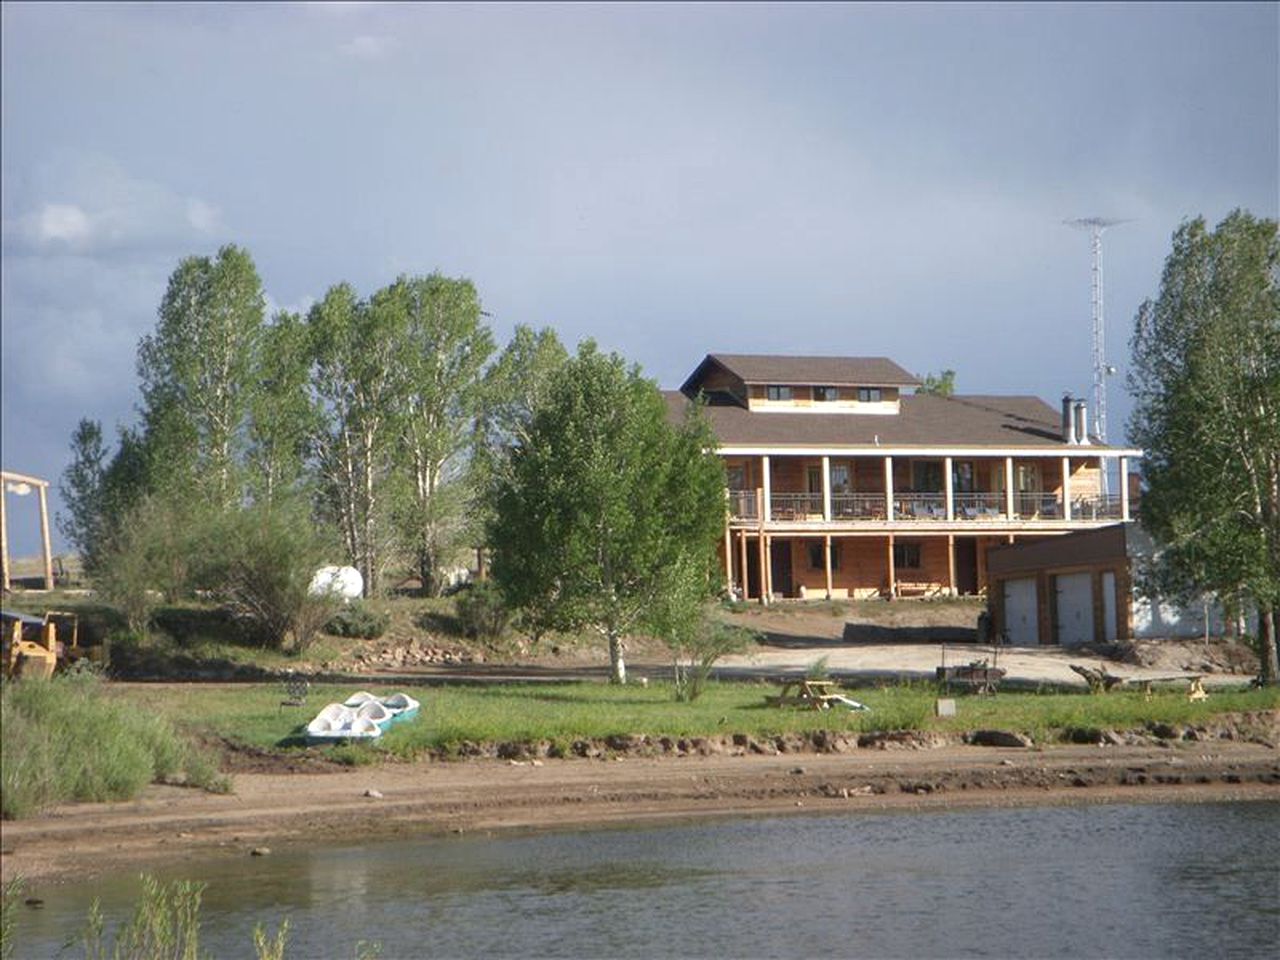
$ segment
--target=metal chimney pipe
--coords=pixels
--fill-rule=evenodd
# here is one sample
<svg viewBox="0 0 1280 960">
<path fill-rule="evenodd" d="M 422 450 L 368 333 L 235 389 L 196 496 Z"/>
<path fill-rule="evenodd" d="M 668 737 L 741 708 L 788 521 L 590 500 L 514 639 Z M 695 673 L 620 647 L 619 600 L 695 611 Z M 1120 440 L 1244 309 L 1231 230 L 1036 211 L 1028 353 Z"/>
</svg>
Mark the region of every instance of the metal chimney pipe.
<svg viewBox="0 0 1280 960">
<path fill-rule="evenodd" d="M 1064 393 L 1062 400 L 1061 433 L 1063 442 L 1067 444 L 1075 444 L 1075 439 L 1073 405 L 1073 399 L 1070 393 Z"/>
<path fill-rule="evenodd" d="M 1074 415 L 1076 443 L 1082 445 L 1088 445 L 1090 441 L 1088 432 L 1087 403 L 1082 400 L 1074 402 Z"/>
</svg>

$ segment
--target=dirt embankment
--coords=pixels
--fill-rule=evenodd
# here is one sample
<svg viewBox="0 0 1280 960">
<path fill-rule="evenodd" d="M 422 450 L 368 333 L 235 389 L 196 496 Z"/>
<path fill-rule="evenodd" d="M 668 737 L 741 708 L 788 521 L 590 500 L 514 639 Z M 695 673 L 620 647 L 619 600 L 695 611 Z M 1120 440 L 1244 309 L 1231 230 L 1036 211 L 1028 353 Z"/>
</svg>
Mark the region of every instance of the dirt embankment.
<svg viewBox="0 0 1280 960">
<path fill-rule="evenodd" d="M 498 747 L 478 749 L 478 759 L 342 769 L 326 764 L 284 772 L 259 758 L 241 757 L 242 767 L 259 771 L 234 773 L 234 794 L 218 796 L 175 787 L 152 787 L 134 803 L 70 805 L 29 820 L 5 823 L 0 864 L 5 879 L 21 874 L 33 882 L 49 882 L 198 856 L 247 856 L 255 850 L 423 834 L 634 823 L 674 818 L 807 812 L 839 813 L 906 808 L 1120 801 L 1196 801 L 1220 799 L 1280 799 L 1280 753 L 1275 736 L 1280 715 L 1274 712 L 1224 720 L 1216 727 L 1136 731 L 1083 744 L 1051 747 L 982 747 L 905 733 L 850 739 L 832 735 L 797 736 L 753 743 L 730 737 L 671 742 L 638 737 L 591 744 L 565 760 L 539 755 L 538 745 L 509 746 L 500 760 Z M 969 736 L 971 742 L 1001 742 L 997 731 Z M 298 776 L 306 768 L 320 775 Z"/>
</svg>

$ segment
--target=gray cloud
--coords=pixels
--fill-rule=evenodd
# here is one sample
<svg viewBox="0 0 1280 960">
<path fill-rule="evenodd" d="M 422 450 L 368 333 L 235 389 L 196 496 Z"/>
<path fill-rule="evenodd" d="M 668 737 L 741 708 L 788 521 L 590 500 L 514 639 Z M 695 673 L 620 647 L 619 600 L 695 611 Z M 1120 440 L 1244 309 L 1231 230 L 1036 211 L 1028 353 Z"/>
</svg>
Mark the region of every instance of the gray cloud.
<svg viewBox="0 0 1280 960">
<path fill-rule="evenodd" d="M 500 336 L 515 323 L 553 324 L 570 343 L 586 335 L 626 354 L 667 385 L 679 382 L 705 350 L 890 354 L 916 372 L 954 367 L 962 390 L 1054 394 L 1089 387 L 1089 241 L 1061 220 L 1094 214 L 1134 218 L 1107 236 L 1108 352 L 1124 372 L 1128 329 L 1139 302 L 1154 293 L 1171 233 L 1187 215 L 1219 219 L 1237 205 L 1276 216 L 1280 123 L 1276 83 L 1280 13 L 1274 5 L 689 5 L 374 5 L 37 8 L 10 4 L 3 7 L 3 456 L 6 466 L 56 477 L 76 418 L 128 419 L 134 399 L 133 353 L 177 259 L 231 239 L 250 248 L 275 303 L 301 306 L 341 279 L 369 292 L 404 271 L 468 275 L 477 282 Z M 69 387 L 50 403 L 24 371 L 53 365 Z M 1116 381 L 1111 395 L 1113 436 L 1120 434 L 1127 404 Z"/>
</svg>

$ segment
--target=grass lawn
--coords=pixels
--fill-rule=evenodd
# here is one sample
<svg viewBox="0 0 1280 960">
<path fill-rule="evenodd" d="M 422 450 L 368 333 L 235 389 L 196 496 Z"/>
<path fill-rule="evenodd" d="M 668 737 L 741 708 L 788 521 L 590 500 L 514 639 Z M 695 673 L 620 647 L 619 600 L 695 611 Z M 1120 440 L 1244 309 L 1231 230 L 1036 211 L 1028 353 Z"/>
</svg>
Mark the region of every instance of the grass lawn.
<svg viewBox="0 0 1280 960">
<path fill-rule="evenodd" d="M 1274 709 L 1280 706 L 1280 691 L 1214 692 L 1208 701 L 1191 704 L 1180 691 L 1161 692 L 1148 701 L 1138 692 L 1116 692 L 1097 696 L 1081 693 L 1003 693 L 988 697 L 960 697 L 956 718 L 933 717 L 935 690 L 926 684 L 851 691 L 854 697 L 870 706 L 870 712 L 800 710 L 765 706 L 764 694 L 777 692 L 777 686 L 751 683 L 713 683 L 694 704 L 674 702 L 668 684 L 619 687 L 598 683 L 548 685 L 442 686 L 409 688 L 409 692 L 423 702 L 418 719 L 392 728 L 370 750 L 369 760 L 384 754 L 408 760 L 426 751 L 453 751 L 463 742 L 548 741 L 563 743 L 626 734 L 678 737 L 743 734 L 759 737 L 817 730 L 860 732 L 909 729 L 951 732 L 988 728 L 1024 732 L 1041 742 L 1059 739 L 1071 728 L 1139 728 L 1149 723 L 1194 724 L 1221 713 Z M 156 709 L 193 734 L 215 735 L 260 748 L 300 749 L 303 726 L 325 703 L 341 701 L 355 691 L 354 685 L 313 687 L 305 707 L 280 707 L 281 689 L 277 684 L 194 685 L 119 688 L 116 695 Z M 369 691 L 387 695 L 395 690 L 372 685 Z M 339 757 L 349 759 L 350 748 L 334 747 Z"/>
</svg>

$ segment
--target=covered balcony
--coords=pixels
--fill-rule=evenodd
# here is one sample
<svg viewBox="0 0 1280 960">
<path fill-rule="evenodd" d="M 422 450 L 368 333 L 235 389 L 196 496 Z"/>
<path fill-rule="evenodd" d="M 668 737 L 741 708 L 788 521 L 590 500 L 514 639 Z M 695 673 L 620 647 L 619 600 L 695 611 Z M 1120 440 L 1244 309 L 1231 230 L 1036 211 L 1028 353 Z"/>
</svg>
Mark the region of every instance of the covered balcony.
<svg viewBox="0 0 1280 960">
<path fill-rule="evenodd" d="M 760 457 L 727 462 L 730 521 L 738 526 L 821 524 L 838 526 L 888 524 L 898 525 L 1069 524 L 1112 522 L 1131 519 L 1128 491 L 1103 492 L 1100 457 L 998 457 L 984 458 L 922 457 Z M 1125 458 L 1120 457 L 1121 477 L 1125 471 Z"/>
</svg>

